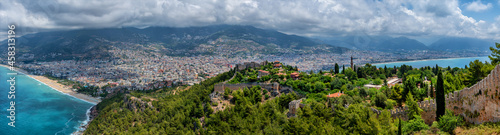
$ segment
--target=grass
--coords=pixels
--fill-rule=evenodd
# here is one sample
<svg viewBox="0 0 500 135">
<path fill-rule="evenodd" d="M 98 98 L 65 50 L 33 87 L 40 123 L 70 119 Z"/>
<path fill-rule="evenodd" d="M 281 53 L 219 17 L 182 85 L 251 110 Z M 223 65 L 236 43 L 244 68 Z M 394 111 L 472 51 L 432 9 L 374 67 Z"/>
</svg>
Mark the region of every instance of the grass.
<svg viewBox="0 0 500 135">
<path fill-rule="evenodd" d="M 487 122 L 489 123 L 485 123 L 477 125 L 473 125 L 463 126 L 456 129 L 455 130 L 454 132 L 458 135 L 467 134 L 500 134 L 500 122 L 495 123 L 491 123 Z"/>
<path fill-rule="evenodd" d="M 500 135 L 500 122 L 494 123 L 487 122 L 487 123 L 480 124 L 476 125 L 474 124 L 470 124 L 470 123 L 463 126 L 458 127 L 454 130 L 454 134 L 459 135 L 472 135 L 470 134 L 477 135 Z M 415 133 L 415 135 L 449 135 L 448 133 L 441 131 L 435 127 L 430 127 L 430 129 L 428 130 L 423 130 Z"/>
</svg>

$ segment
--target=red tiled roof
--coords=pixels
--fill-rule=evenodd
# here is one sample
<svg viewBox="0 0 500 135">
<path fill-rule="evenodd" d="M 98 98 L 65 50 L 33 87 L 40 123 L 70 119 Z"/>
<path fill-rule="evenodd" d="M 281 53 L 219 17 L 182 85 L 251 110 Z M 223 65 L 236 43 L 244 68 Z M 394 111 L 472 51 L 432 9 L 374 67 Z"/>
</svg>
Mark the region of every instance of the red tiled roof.
<svg viewBox="0 0 500 135">
<path fill-rule="evenodd" d="M 258 71 L 260 72 L 269 74 L 269 71 L 261 70 Z"/>
<path fill-rule="evenodd" d="M 338 92 L 336 93 L 335 93 L 327 95 L 327 98 L 330 98 L 339 97 L 345 94 Z"/>
</svg>

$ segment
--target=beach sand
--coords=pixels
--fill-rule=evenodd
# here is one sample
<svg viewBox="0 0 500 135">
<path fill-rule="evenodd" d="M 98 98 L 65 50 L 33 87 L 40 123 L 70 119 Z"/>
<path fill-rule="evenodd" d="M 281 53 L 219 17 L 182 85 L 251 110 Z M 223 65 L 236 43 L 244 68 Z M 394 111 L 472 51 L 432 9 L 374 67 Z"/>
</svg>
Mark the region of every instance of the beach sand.
<svg viewBox="0 0 500 135">
<path fill-rule="evenodd" d="M 52 80 L 46 77 L 42 76 L 29 74 L 28 72 L 19 68 L 16 68 L 14 69 L 20 73 L 27 75 L 32 78 L 39 81 L 52 88 L 58 91 L 72 96 L 82 100 L 86 101 L 90 103 L 95 104 L 99 103 L 101 100 L 97 98 L 87 95 L 75 92 L 70 87 L 63 85 L 59 83 L 55 80 Z M 9 66 L 1 64 L 0 65 L 1 66 L 9 68 Z"/>
</svg>

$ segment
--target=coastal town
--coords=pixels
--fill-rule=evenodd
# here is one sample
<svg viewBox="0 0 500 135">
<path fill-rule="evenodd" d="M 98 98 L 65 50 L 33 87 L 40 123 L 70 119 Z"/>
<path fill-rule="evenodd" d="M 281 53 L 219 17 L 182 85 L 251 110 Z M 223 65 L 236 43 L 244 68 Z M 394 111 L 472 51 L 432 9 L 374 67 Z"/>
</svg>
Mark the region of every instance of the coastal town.
<svg viewBox="0 0 500 135">
<path fill-rule="evenodd" d="M 101 88 L 106 87 L 109 94 L 113 89 L 124 88 L 131 90 L 146 90 L 156 88 L 171 87 L 175 85 L 192 85 L 230 70 L 238 64 L 242 64 L 248 62 L 272 61 L 277 60 L 284 64 L 296 67 L 301 71 L 316 71 L 333 69 L 335 64 L 344 65 L 349 65 L 351 62 L 349 57 L 354 56 L 353 63 L 358 64 L 386 62 L 392 62 L 400 60 L 410 60 L 461 57 L 457 54 L 451 54 L 428 51 L 417 51 L 412 53 L 398 54 L 373 51 L 351 51 L 340 54 L 302 54 L 286 53 L 282 55 L 272 55 L 260 54 L 249 56 L 225 57 L 224 54 L 214 55 L 206 55 L 179 57 L 163 55 L 158 52 L 150 52 L 138 51 L 131 48 L 116 48 L 109 51 L 115 57 L 115 59 L 73 60 L 69 60 L 42 62 L 20 63 L 18 67 L 36 75 L 42 75 L 74 81 L 84 84 L 86 86 L 97 86 Z"/>
</svg>

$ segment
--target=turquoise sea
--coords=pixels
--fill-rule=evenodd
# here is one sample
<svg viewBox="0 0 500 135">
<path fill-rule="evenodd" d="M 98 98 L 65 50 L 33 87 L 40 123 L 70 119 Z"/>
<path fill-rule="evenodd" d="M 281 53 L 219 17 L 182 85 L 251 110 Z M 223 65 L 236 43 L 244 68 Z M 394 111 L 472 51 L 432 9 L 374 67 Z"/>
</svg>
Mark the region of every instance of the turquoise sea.
<svg viewBox="0 0 500 135">
<path fill-rule="evenodd" d="M 437 63 L 439 67 L 446 67 L 450 66 L 452 68 L 454 67 L 465 68 L 465 65 L 469 66 L 469 62 L 476 60 L 476 59 L 482 61 L 482 62 L 486 61 L 490 62 L 490 60 L 487 56 L 485 57 L 473 57 L 461 58 L 443 59 L 425 60 L 411 61 L 393 62 L 387 63 L 383 63 L 371 64 L 378 67 L 382 67 L 386 66 L 389 67 L 400 66 L 404 64 L 409 65 L 410 65 L 414 68 L 418 68 L 428 66 L 435 67 Z"/>
<path fill-rule="evenodd" d="M 89 103 L 68 95 L 66 95 L 47 86 L 25 75 L 20 74 L 16 76 L 15 107 L 15 127 L 8 126 L 9 118 L 8 118 L 10 111 L 7 111 L 11 99 L 8 99 L 9 89 L 10 85 L 7 81 L 11 75 L 6 75 L 11 71 L 4 67 L 0 67 L 0 135 L 26 135 L 30 134 L 43 135 L 52 135 L 56 134 L 61 135 L 70 134 L 79 129 L 80 124 L 88 121 L 87 112 L 93 104 Z"/>
</svg>

